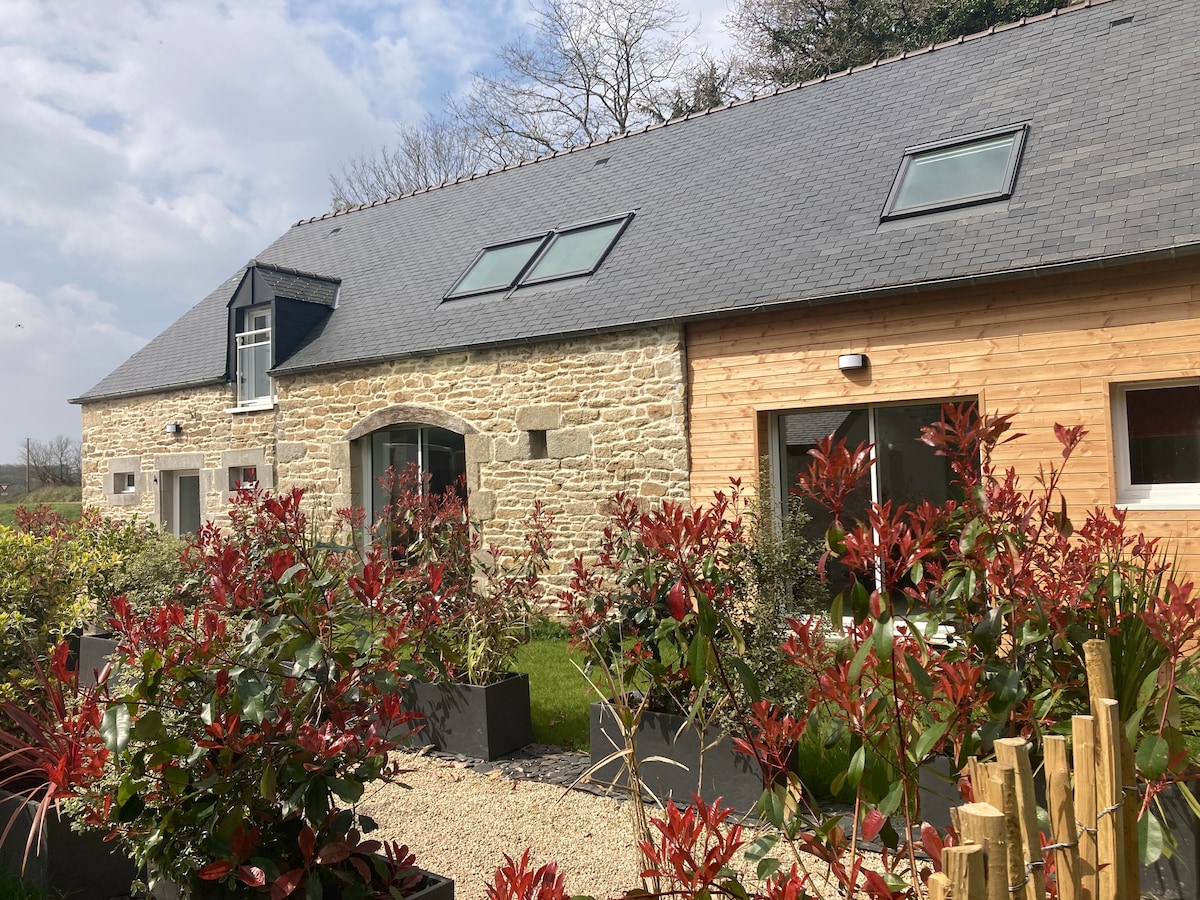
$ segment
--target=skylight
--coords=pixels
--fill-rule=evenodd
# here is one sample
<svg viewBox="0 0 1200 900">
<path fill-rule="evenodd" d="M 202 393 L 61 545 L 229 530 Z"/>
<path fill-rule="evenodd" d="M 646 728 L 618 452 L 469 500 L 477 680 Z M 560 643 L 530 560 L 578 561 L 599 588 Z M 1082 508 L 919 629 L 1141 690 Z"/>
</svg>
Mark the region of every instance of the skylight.
<svg viewBox="0 0 1200 900">
<path fill-rule="evenodd" d="M 1008 198 L 1012 194 L 1027 128 L 1021 125 L 955 139 L 917 146 L 907 149 L 883 213 L 882 219 L 895 218 Z"/>
<path fill-rule="evenodd" d="M 485 248 L 451 290 L 447 296 L 456 297 L 507 289 L 513 286 L 546 240 L 549 235 L 539 235 L 517 241 Z"/>
<path fill-rule="evenodd" d="M 445 297 L 454 298 L 507 290 L 516 286 L 591 274 L 598 268 L 632 217 L 630 213 L 618 219 L 610 219 L 562 229 L 549 233 L 485 248 Z"/>
<path fill-rule="evenodd" d="M 618 220 L 584 226 L 556 233 L 550 244 L 522 282 L 528 283 L 591 273 L 598 267 L 628 221 L 627 217 Z"/>
</svg>

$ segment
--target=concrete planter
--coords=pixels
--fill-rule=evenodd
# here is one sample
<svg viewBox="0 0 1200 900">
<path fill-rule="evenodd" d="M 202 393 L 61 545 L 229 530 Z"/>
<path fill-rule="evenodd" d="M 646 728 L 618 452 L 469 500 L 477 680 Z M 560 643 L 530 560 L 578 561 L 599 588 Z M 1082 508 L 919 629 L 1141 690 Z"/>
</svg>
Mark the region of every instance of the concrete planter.
<svg viewBox="0 0 1200 900">
<path fill-rule="evenodd" d="M 78 655 L 80 683 L 81 687 L 91 686 L 96 683 L 96 674 L 102 670 L 116 651 L 118 643 L 110 633 L 82 634 L 79 639 L 79 651 Z"/>
<path fill-rule="evenodd" d="M 671 798 L 678 804 L 691 803 L 691 793 L 698 793 L 707 803 L 722 797 L 723 804 L 741 812 L 753 811 L 764 790 L 759 769 L 754 760 L 734 751 L 729 737 L 716 725 L 705 730 L 703 747 L 716 744 L 706 751 L 701 768 L 701 736 L 693 726 L 684 727 L 686 719 L 682 716 L 665 713 L 646 712 L 637 736 L 637 752 L 643 784 L 664 804 Z M 624 745 L 615 716 L 606 703 L 595 702 L 590 705 L 590 757 L 593 766 Z M 627 787 L 627 775 L 621 762 L 616 760 L 591 772 L 590 779 L 599 783 Z M 661 757 L 680 763 L 682 767 L 663 762 L 649 761 L 651 757 Z"/>
<path fill-rule="evenodd" d="M 499 682 L 484 686 L 449 683 L 429 683 L 410 681 L 402 688 L 402 701 L 406 709 L 421 713 L 424 717 L 421 729 L 411 742 L 415 745 L 433 744 L 439 750 L 474 758 L 489 760 L 509 754 L 532 742 L 529 683 L 527 674 L 515 674 Z"/>
<path fill-rule="evenodd" d="M 261 892 L 248 888 L 243 889 L 231 888 L 209 882 L 201 882 L 189 889 L 184 888 L 169 881 L 160 881 L 155 885 L 150 894 L 151 900 L 236 900 L 264 896 Z M 406 895 L 405 900 L 455 900 L 454 880 L 420 869 L 425 877 L 425 884 L 415 893 Z M 324 895 L 328 900 L 338 900 L 336 895 L 328 893 Z"/>
<path fill-rule="evenodd" d="M 44 822 L 39 846 L 37 837 L 22 872 L 27 837 L 37 805 L 7 791 L 0 791 L 0 831 L 16 811 L 18 816 L 8 838 L 0 847 L 0 867 L 10 875 L 50 896 L 80 900 L 105 900 L 128 897 L 131 883 L 139 876 L 136 865 L 122 854 L 116 843 L 104 843 L 100 832 L 78 833 L 72 831 L 69 820 L 62 819 L 52 810 Z"/>
</svg>

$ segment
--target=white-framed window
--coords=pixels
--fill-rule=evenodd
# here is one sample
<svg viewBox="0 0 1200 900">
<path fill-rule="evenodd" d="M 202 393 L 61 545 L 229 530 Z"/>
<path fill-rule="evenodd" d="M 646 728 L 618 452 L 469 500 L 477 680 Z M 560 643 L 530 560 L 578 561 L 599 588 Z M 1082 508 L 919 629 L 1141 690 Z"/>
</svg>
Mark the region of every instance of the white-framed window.
<svg viewBox="0 0 1200 900">
<path fill-rule="evenodd" d="M 1200 379 L 1122 385 L 1113 387 L 1114 445 L 1117 502 L 1122 505 L 1152 508 L 1200 508 Z"/>
<path fill-rule="evenodd" d="M 235 334 L 237 401 L 237 407 L 255 407 L 271 405 L 274 401 L 272 379 L 268 373 L 271 366 L 271 313 L 270 309 L 248 308 L 242 312 L 242 328 Z"/>
<path fill-rule="evenodd" d="M 112 493 L 117 494 L 131 494 L 136 492 L 136 473 L 132 472 L 118 472 L 113 474 L 113 484 Z"/>
<path fill-rule="evenodd" d="M 229 491 L 246 490 L 256 490 L 259 485 L 258 470 L 257 466 L 234 466 L 229 469 Z"/>
</svg>

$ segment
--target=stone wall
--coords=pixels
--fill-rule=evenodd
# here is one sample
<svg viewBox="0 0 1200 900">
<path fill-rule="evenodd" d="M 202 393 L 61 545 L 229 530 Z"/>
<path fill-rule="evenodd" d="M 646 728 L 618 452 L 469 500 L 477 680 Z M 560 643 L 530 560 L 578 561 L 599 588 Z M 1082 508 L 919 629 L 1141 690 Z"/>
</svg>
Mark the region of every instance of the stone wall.
<svg viewBox="0 0 1200 900">
<path fill-rule="evenodd" d="M 199 470 L 204 517 L 219 518 L 237 466 L 256 465 L 264 487 L 305 487 L 307 503 L 316 519 L 329 521 L 335 510 L 363 504 L 356 441 L 380 427 L 408 423 L 438 425 L 465 435 L 471 516 L 483 523 L 486 540 L 510 547 L 520 539 L 520 522 L 538 498 L 554 516 L 554 571 L 559 573 L 572 557 L 593 547 L 603 523 L 604 501 L 619 490 L 652 500 L 689 498 L 684 362 L 681 328 L 668 327 L 564 341 L 419 358 L 309 373 L 278 379 L 276 409 L 234 413 L 231 389 L 217 386 L 84 405 L 84 501 L 114 515 L 137 514 L 161 522 L 161 483 L 166 471 Z M 136 472 L 136 489 L 125 493 L 115 479 L 129 471 Z M 180 423 L 180 433 L 166 433 L 166 425 Z"/>
</svg>

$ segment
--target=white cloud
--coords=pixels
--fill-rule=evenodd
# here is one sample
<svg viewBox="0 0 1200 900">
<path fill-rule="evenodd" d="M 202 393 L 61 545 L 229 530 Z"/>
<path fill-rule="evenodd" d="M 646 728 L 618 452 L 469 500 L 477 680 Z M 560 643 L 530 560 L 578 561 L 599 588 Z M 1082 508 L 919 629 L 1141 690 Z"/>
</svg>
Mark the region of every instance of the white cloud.
<svg viewBox="0 0 1200 900">
<path fill-rule="evenodd" d="M 60 434 L 79 437 L 81 416 L 77 407 L 70 406 L 66 399 L 82 393 L 144 344 L 145 340 L 118 326 L 114 320 L 115 308 L 92 292 L 74 285 L 61 285 L 45 298 L 39 297 L 10 282 L 0 282 L 0 383 L 9 387 L 0 403 L 0 460 L 16 459 L 18 444 L 25 438 L 45 439 Z"/>
</svg>

